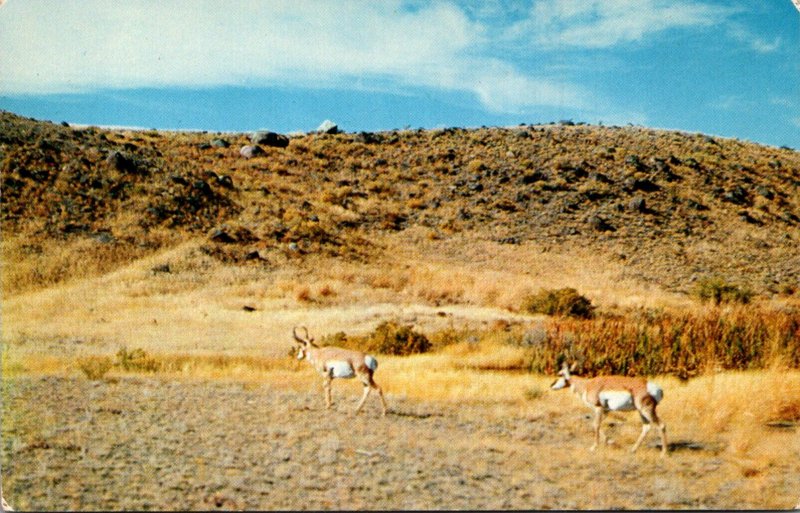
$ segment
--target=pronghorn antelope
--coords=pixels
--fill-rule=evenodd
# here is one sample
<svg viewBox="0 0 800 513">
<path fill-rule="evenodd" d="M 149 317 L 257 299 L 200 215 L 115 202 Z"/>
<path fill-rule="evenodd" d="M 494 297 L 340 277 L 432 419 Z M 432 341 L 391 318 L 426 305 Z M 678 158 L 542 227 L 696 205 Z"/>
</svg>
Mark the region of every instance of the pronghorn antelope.
<svg viewBox="0 0 800 513">
<path fill-rule="evenodd" d="M 568 387 L 589 406 L 594 409 L 594 423 L 595 440 L 590 450 L 594 451 L 602 438 L 605 444 L 605 435 L 600 430 L 603 414 L 608 411 L 625 411 L 638 410 L 643 423 L 642 432 L 630 451 L 636 451 L 654 423 L 660 433 L 662 457 L 667 452 L 666 425 L 659 418 L 656 412 L 656 407 L 663 397 L 663 391 L 658 385 L 643 378 L 609 375 L 588 379 L 571 375 L 566 362 L 559 373 L 560 377 L 550 388 L 556 390 Z"/>
<path fill-rule="evenodd" d="M 298 336 L 296 326 L 293 330 L 293 337 L 300 344 L 297 348 L 297 358 L 307 360 L 323 377 L 323 385 L 325 396 L 326 408 L 330 409 L 332 405 L 331 394 L 331 386 L 333 378 L 351 378 L 358 377 L 364 385 L 363 395 L 355 411 L 358 415 L 370 392 L 373 388 L 377 391 L 382 407 L 382 415 L 385 416 L 387 410 L 381 387 L 374 381 L 373 376 L 378 364 L 376 359 L 372 356 L 359 351 L 345 349 L 332 346 L 320 347 L 313 343 L 314 339 L 309 337 L 308 330 L 304 326 L 305 338 Z"/>
</svg>

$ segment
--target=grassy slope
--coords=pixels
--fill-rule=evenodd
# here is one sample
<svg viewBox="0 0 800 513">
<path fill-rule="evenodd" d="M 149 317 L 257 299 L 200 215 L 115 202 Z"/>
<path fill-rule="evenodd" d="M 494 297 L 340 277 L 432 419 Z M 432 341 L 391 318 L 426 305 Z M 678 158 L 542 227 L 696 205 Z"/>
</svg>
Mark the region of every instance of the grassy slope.
<svg viewBox="0 0 800 513">
<path fill-rule="evenodd" d="M 686 292 L 695 279 L 714 275 L 768 294 L 797 288 L 800 270 L 800 155 L 795 151 L 703 136 L 643 129 L 565 126 L 408 131 L 367 134 L 311 135 L 293 138 L 287 148 L 266 148 L 265 155 L 247 160 L 238 155 L 239 147 L 249 142 L 245 134 L 169 133 L 78 129 L 27 120 L 3 112 L 0 146 L 3 182 L 3 291 L 9 294 L 110 270 L 155 251 L 193 240 L 218 262 L 265 267 L 304 265 L 309 256 L 334 256 L 344 263 L 373 261 L 398 247 L 421 249 L 422 260 L 444 256 L 449 263 L 467 265 L 476 258 L 475 241 L 508 244 L 502 266 L 512 266 L 529 255 L 525 245 L 579 260 L 594 255 L 586 264 L 621 268 L 620 276 L 667 291 Z M 223 244 L 209 239 L 216 229 L 237 240 Z M 213 139 L 227 140 L 229 148 L 210 145 Z M 425 239 L 442 244 L 424 245 Z"/>
</svg>

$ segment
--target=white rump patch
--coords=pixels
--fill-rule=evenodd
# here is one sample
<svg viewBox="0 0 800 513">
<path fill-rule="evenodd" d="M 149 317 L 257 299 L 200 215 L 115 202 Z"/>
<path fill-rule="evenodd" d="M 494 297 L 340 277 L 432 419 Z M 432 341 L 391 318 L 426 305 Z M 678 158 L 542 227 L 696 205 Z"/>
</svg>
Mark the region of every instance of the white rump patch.
<svg viewBox="0 0 800 513">
<path fill-rule="evenodd" d="M 366 355 L 364 359 L 365 364 L 370 370 L 374 371 L 377 369 L 378 363 L 376 359 L 372 356 L 370 355 Z"/>
<path fill-rule="evenodd" d="M 635 408 L 633 397 L 629 392 L 621 391 L 603 391 L 599 393 L 599 403 L 607 410 L 621 411 L 634 410 Z"/>
<path fill-rule="evenodd" d="M 326 365 L 326 369 L 332 377 L 337 378 L 352 378 L 355 376 L 355 372 L 349 362 L 345 361 L 329 361 Z"/>
<path fill-rule="evenodd" d="M 660 403 L 663 397 L 663 391 L 660 386 L 652 382 L 648 381 L 646 387 L 649 394 L 655 399 L 656 403 Z"/>
</svg>

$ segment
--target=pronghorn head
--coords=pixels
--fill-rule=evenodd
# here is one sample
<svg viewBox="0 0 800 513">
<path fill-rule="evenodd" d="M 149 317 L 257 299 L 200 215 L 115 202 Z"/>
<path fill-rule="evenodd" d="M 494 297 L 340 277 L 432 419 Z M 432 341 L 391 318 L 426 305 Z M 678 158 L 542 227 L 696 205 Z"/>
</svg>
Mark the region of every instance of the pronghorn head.
<svg viewBox="0 0 800 513">
<path fill-rule="evenodd" d="M 575 369 L 577 365 L 577 362 L 572 364 L 571 369 L 565 361 L 561 369 L 558 373 L 560 377 L 551 385 L 551 389 L 556 390 L 562 389 L 571 386 L 570 379 L 570 371 Z"/>
<path fill-rule="evenodd" d="M 301 360 L 307 356 L 307 352 L 310 347 L 318 347 L 314 343 L 314 338 L 310 337 L 307 328 L 302 327 L 305 333 L 305 337 L 300 337 L 297 333 L 297 327 L 293 327 L 293 337 L 296 342 L 300 344 L 297 348 L 297 358 Z"/>
</svg>

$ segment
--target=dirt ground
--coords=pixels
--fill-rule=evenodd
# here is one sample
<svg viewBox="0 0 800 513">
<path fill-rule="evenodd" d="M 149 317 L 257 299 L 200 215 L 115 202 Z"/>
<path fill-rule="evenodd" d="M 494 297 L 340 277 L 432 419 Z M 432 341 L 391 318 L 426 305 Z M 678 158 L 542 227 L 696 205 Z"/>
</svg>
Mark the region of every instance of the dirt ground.
<svg viewBox="0 0 800 513">
<path fill-rule="evenodd" d="M 626 445 L 636 437 L 637 423 L 610 422 L 611 435 L 622 434 L 623 441 L 594 454 L 585 451 L 590 442 L 589 420 L 580 408 L 565 413 L 539 413 L 528 405 L 426 403 L 388 396 L 390 414 L 381 419 L 377 399 L 371 397 L 360 416 L 349 415 L 358 398 L 357 388 L 334 384 L 334 411 L 323 410 L 321 390 L 293 390 L 279 384 L 172 380 L 133 376 L 104 381 L 52 376 L 3 379 L 2 463 L 4 496 L 17 510 L 228 509 L 475 509 L 700 508 L 723 509 L 792 507 L 800 489 L 800 475 L 796 459 L 750 476 L 712 446 L 671 439 L 672 454 L 660 460 L 654 436 L 631 458 Z"/>
</svg>

